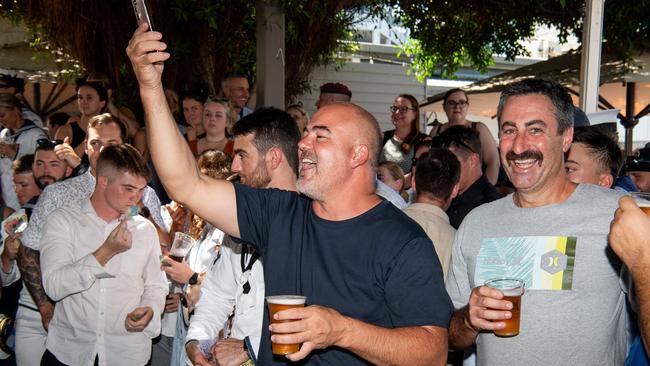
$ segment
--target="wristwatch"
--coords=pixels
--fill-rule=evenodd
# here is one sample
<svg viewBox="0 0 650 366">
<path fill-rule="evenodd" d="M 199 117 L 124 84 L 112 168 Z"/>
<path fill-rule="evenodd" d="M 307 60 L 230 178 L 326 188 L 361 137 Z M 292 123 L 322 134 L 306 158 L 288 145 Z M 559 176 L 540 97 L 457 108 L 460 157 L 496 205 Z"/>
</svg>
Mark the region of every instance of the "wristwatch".
<svg viewBox="0 0 650 366">
<path fill-rule="evenodd" d="M 196 272 L 195 271 L 191 277 L 190 277 L 188 282 L 190 286 L 191 285 L 196 285 L 198 281 L 198 276 L 200 275 Z"/>
</svg>

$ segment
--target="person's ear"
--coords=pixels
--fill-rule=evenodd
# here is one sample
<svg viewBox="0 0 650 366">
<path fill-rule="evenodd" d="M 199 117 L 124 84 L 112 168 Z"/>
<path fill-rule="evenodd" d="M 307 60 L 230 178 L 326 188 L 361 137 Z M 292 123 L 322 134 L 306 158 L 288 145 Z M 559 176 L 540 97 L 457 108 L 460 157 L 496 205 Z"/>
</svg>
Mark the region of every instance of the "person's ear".
<svg viewBox="0 0 650 366">
<path fill-rule="evenodd" d="M 604 173 L 599 175 L 598 185 L 607 188 L 611 188 L 614 182 L 614 180 L 613 176 L 609 173 Z"/>
<path fill-rule="evenodd" d="M 276 147 L 271 147 L 267 152 L 265 158 L 265 162 L 267 165 L 267 169 L 272 170 L 274 170 L 278 168 L 281 163 L 284 159 L 283 153 L 282 152 L 280 148 Z"/>
<path fill-rule="evenodd" d="M 353 146 L 353 152 L 351 162 L 351 167 L 354 168 L 365 164 L 369 159 L 369 150 L 367 146 L 368 145 L 361 144 Z"/>
</svg>

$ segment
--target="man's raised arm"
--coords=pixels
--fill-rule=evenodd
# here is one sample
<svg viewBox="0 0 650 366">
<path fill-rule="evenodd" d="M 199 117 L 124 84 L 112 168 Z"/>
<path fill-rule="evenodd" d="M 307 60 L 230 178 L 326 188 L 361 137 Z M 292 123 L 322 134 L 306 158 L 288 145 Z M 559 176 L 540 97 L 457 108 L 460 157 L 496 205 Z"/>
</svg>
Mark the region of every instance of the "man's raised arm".
<svg viewBox="0 0 650 366">
<path fill-rule="evenodd" d="M 162 33 L 146 31 L 148 26 L 143 24 L 135 32 L 126 50 L 139 84 L 142 103 L 144 108 L 149 150 L 157 172 L 167 191 L 173 199 L 187 206 L 195 213 L 228 234 L 239 237 L 239 230 L 237 222 L 235 194 L 232 184 L 224 180 L 215 180 L 200 174 L 194 157 L 177 127 L 166 100 L 161 79 L 163 68 L 163 62 L 169 58 L 170 54 L 164 51 L 168 47 L 161 41 Z"/>
</svg>

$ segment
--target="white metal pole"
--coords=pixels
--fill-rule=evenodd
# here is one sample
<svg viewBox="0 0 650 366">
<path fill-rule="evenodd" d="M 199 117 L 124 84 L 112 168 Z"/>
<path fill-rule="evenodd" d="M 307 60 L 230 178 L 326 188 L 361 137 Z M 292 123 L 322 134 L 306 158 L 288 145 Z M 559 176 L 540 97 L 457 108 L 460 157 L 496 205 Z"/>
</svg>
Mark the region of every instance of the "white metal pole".
<svg viewBox="0 0 650 366">
<path fill-rule="evenodd" d="M 580 107 L 587 113 L 596 112 L 598 104 L 599 87 L 601 56 L 602 28 L 603 21 L 604 5 L 605 0 L 586 0 L 585 18 L 583 25 L 582 50 L 580 76 Z"/>
</svg>

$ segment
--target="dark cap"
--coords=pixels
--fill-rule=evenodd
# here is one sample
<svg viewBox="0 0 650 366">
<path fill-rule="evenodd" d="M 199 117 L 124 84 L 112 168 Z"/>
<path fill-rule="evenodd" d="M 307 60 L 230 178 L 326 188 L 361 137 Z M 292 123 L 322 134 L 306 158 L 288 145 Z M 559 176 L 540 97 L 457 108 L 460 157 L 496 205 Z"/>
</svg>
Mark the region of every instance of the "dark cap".
<svg viewBox="0 0 650 366">
<path fill-rule="evenodd" d="M 590 126 L 590 122 L 586 114 L 583 110 L 578 107 L 574 107 L 574 116 L 573 127 L 579 127 Z"/>
<path fill-rule="evenodd" d="M 21 78 L 5 74 L 0 74 L 0 86 L 9 87 L 14 87 L 16 90 L 16 92 L 22 92 L 24 89 L 24 80 Z"/>
<path fill-rule="evenodd" d="M 650 172 L 650 148 L 640 148 L 638 156 L 629 157 L 628 162 L 627 171 L 641 171 Z"/>
<path fill-rule="evenodd" d="M 327 84 L 323 84 L 320 88 L 320 92 L 322 93 L 339 94 L 346 95 L 351 98 L 352 94 L 352 93 L 349 88 L 345 85 L 340 83 L 325 83 Z"/>
</svg>

